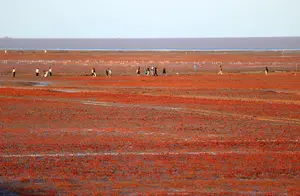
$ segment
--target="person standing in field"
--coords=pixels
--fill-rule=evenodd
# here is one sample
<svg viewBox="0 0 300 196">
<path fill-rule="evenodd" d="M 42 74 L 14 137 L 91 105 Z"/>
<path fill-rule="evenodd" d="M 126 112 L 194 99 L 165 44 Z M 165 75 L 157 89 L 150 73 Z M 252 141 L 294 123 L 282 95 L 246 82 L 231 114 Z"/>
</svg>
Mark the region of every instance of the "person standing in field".
<svg viewBox="0 0 300 196">
<path fill-rule="evenodd" d="M 154 74 L 154 69 L 153 64 L 151 67 L 151 71 L 150 72 L 153 77 Z"/>
<path fill-rule="evenodd" d="M 112 71 L 109 67 L 108 69 L 108 76 L 111 77 L 112 75 Z"/>
<path fill-rule="evenodd" d="M 39 76 L 39 68 L 36 68 L 36 76 Z"/>
<path fill-rule="evenodd" d="M 52 68 L 50 66 L 48 71 L 49 73 L 50 78 L 52 75 Z"/>
<path fill-rule="evenodd" d="M 218 75 L 223 75 L 222 68 L 222 66 L 219 66 L 219 70 Z"/>
<path fill-rule="evenodd" d="M 44 76 L 45 78 L 49 76 L 48 75 L 49 71 L 44 70 Z"/>
<path fill-rule="evenodd" d="M 265 68 L 265 75 L 268 75 L 269 70 L 267 66 Z"/>
<path fill-rule="evenodd" d="M 16 75 L 16 69 L 14 67 L 12 71 L 12 76 L 15 77 Z"/>
<path fill-rule="evenodd" d="M 154 69 L 154 76 L 158 76 L 158 72 L 157 74 L 158 70 L 156 66 Z"/>
<path fill-rule="evenodd" d="M 166 70 L 166 68 L 163 68 L 163 75 L 166 76 L 167 75 Z"/>
<path fill-rule="evenodd" d="M 140 65 L 136 71 L 137 76 L 140 76 Z"/>
<path fill-rule="evenodd" d="M 92 71 L 92 76 L 95 77 L 97 76 L 95 68 L 93 68 Z"/>
<path fill-rule="evenodd" d="M 95 68 L 92 68 L 92 72 L 91 76 L 96 77 L 97 75 L 96 76 L 96 72 Z"/>
<path fill-rule="evenodd" d="M 110 75 L 109 74 L 109 72 L 107 68 L 105 71 L 106 76 Z"/>
</svg>

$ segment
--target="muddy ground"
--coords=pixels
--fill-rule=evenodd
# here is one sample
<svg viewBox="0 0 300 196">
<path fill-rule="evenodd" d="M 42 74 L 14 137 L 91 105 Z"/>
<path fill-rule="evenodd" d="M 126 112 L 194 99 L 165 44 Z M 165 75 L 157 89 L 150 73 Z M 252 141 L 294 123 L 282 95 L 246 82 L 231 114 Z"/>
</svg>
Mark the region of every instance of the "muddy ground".
<svg viewBox="0 0 300 196">
<path fill-rule="evenodd" d="M 218 76 L 212 73 L 197 76 L 177 75 L 152 77 L 140 76 L 89 77 L 72 74 L 68 76 L 63 74 L 49 78 L 35 77 L 30 75 L 30 69 L 24 66 L 23 73 L 14 78 L 7 74 L 2 75 L 0 81 L 0 184 L 0 190 L 10 191 L 23 195 L 89 195 L 120 194 L 127 195 L 162 194 L 180 195 L 185 194 L 200 195 L 300 195 L 300 173 L 300 74 L 271 72 L 268 76 L 261 74 L 243 74 L 235 73 Z M 10 65 L 0 67 L 0 72 L 4 73 Z"/>
<path fill-rule="evenodd" d="M 137 67 L 140 66 L 143 73 L 146 68 L 150 66 L 157 66 L 159 75 L 161 75 L 164 67 L 169 75 L 197 75 L 217 73 L 220 65 L 222 65 L 224 73 L 230 74 L 239 73 L 246 74 L 253 73 L 260 74 L 264 72 L 266 66 L 268 66 L 271 73 L 296 72 L 298 66 L 300 70 L 300 51 L 206 51 L 174 51 L 170 52 L 130 51 L 48 51 L 45 55 L 44 51 L 10 51 L 6 54 L 0 50 L 0 75 L 11 75 L 12 67 L 16 68 L 18 76 L 34 76 L 36 68 L 40 68 L 40 71 L 46 70 L 51 66 L 54 74 L 57 76 L 79 76 L 90 75 L 92 67 L 96 69 L 98 75 L 104 76 L 106 68 L 111 68 L 115 76 L 119 75 L 131 76 L 135 75 Z M 196 64 L 196 70 L 194 67 Z"/>
</svg>

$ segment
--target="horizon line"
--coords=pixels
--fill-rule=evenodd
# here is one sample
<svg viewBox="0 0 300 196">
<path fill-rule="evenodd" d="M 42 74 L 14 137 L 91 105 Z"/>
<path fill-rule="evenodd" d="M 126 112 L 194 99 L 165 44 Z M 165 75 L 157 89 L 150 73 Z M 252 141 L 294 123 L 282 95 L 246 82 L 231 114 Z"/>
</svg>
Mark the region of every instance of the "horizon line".
<svg viewBox="0 0 300 196">
<path fill-rule="evenodd" d="M 266 36 L 262 36 L 256 37 L 258 36 L 237 37 L 139 37 L 104 37 L 100 38 L 102 37 L 95 38 L 97 37 L 92 38 L 78 37 L 65 37 L 67 38 L 59 37 L 10 37 L 8 36 L 0 37 L 0 39 L 239 39 L 256 38 L 260 39 L 261 38 L 300 38 L 300 34 L 299 36 L 274 36 L 270 37 Z"/>
</svg>

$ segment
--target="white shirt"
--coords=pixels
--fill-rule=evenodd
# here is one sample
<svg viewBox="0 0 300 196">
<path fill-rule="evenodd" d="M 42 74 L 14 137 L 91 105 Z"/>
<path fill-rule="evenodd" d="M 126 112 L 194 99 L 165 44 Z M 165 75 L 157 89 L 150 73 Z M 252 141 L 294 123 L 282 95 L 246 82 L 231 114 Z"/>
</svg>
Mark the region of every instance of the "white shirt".
<svg viewBox="0 0 300 196">
<path fill-rule="evenodd" d="M 39 69 L 36 69 L 36 73 L 39 73 Z"/>
<path fill-rule="evenodd" d="M 12 71 L 13 73 L 17 71 L 15 70 L 14 68 Z"/>
<path fill-rule="evenodd" d="M 52 69 L 49 69 L 50 74 L 52 71 Z"/>
</svg>

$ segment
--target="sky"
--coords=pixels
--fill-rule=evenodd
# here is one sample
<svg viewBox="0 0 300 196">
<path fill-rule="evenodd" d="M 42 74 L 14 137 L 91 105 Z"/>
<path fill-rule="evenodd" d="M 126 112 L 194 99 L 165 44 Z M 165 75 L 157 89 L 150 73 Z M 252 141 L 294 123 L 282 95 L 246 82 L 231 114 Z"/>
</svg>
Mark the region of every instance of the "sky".
<svg viewBox="0 0 300 196">
<path fill-rule="evenodd" d="M 1 9 L 0 14 L 0 37 L 27 38 L 191 38 L 224 37 L 265 37 L 288 36 L 300 36 L 300 0 L 0 0 Z"/>
</svg>

